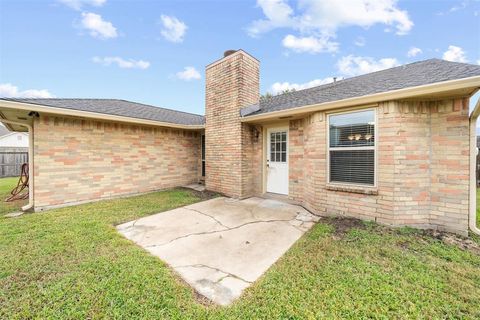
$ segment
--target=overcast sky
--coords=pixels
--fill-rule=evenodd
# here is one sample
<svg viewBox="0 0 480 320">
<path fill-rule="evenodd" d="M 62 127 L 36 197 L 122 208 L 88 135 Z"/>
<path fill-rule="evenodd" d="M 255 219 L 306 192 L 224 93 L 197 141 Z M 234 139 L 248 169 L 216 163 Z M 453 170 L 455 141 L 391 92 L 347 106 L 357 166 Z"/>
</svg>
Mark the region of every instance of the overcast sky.
<svg viewBox="0 0 480 320">
<path fill-rule="evenodd" d="M 480 64 L 480 1 L 426 1 L 362 0 L 327 1 L 316 0 L 290 1 L 277 0 L 241 1 L 128 1 L 98 0 L 54 0 L 44 1 L 0 0 L 0 96 L 111 98 L 119 98 L 203 114 L 204 104 L 204 66 L 221 57 L 224 50 L 243 48 L 261 61 L 261 91 L 274 93 L 289 88 L 300 89 L 329 82 L 334 77 L 347 77 L 433 57 L 475 64 Z"/>
</svg>

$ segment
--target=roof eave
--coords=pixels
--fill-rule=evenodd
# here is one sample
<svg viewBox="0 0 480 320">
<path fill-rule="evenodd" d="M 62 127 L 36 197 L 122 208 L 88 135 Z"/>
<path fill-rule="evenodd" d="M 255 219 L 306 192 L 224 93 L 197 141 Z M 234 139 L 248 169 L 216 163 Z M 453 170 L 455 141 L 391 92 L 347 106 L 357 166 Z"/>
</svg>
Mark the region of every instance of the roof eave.
<svg viewBox="0 0 480 320">
<path fill-rule="evenodd" d="M 11 131 L 13 132 L 10 132 L 4 135 L 0 136 L 0 140 L 1 139 L 11 136 L 15 134 L 21 134 L 26 135 L 29 133 L 23 132 Z"/>
<path fill-rule="evenodd" d="M 180 129 L 191 130 L 197 130 L 204 129 L 206 125 L 189 125 L 172 123 L 159 121 L 136 118 L 100 113 L 70 109 L 47 106 L 43 105 L 26 103 L 22 102 L 3 100 L 0 99 L 0 107 L 11 109 L 30 111 L 35 111 L 41 113 L 46 113 L 58 115 L 79 117 L 93 119 L 139 124 Z"/>
<path fill-rule="evenodd" d="M 243 122 L 257 122 L 263 120 L 271 120 L 276 118 L 293 116 L 301 114 L 306 114 L 318 111 L 328 110 L 343 107 L 347 107 L 377 103 L 383 101 L 411 98 L 455 90 L 480 87 L 480 76 L 474 76 L 474 77 L 452 80 L 419 86 L 406 88 L 357 97 L 316 104 L 303 106 L 294 108 L 270 112 L 256 115 L 245 116 L 240 120 Z"/>
</svg>

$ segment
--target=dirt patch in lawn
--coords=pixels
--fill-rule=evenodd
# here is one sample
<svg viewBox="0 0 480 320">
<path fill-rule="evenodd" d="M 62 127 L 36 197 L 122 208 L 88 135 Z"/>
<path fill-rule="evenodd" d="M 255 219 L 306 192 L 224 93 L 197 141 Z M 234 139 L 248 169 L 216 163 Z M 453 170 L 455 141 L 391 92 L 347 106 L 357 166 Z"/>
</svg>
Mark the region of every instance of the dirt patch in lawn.
<svg viewBox="0 0 480 320">
<path fill-rule="evenodd" d="M 421 241 L 425 241 L 427 237 L 439 240 L 446 244 L 455 246 L 463 250 L 471 252 L 480 256 L 480 244 L 470 238 L 464 237 L 451 233 L 434 230 L 419 230 L 411 229 L 409 234 Z M 348 232 L 353 229 L 357 229 L 364 230 L 368 228 L 368 223 L 358 219 L 342 217 L 325 217 L 320 220 L 323 223 L 328 224 L 334 227 L 334 230 L 331 237 L 336 240 L 343 239 Z M 404 233 L 406 230 L 375 224 L 369 226 L 373 227 L 374 231 L 379 234 L 389 234 Z M 409 249 L 412 240 L 410 239 L 403 241 L 399 241 L 398 245 L 404 249 Z"/>
<path fill-rule="evenodd" d="M 480 245 L 471 239 L 454 234 L 450 233 L 433 230 L 426 230 L 425 233 L 427 235 L 435 238 L 441 241 L 446 244 L 457 246 L 460 249 L 472 252 L 480 256 Z"/>
<path fill-rule="evenodd" d="M 199 191 L 192 189 L 184 187 L 179 187 L 178 189 L 186 190 L 195 196 L 199 198 L 203 201 L 204 200 L 208 200 L 219 196 L 221 195 L 217 193 L 209 190 Z"/>
<path fill-rule="evenodd" d="M 361 220 L 352 218 L 338 217 L 325 217 L 320 220 L 321 224 L 322 223 L 328 224 L 334 227 L 334 231 L 332 236 L 336 239 L 342 238 L 352 229 L 365 229 L 366 227 L 365 223 Z"/>
</svg>

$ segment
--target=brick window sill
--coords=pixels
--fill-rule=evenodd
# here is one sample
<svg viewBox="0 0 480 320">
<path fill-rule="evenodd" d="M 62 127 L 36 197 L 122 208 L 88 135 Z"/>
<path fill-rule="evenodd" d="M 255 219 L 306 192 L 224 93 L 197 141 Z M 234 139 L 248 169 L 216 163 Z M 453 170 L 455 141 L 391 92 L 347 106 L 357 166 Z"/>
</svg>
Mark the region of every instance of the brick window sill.
<svg viewBox="0 0 480 320">
<path fill-rule="evenodd" d="M 378 195 L 378 189 L 374 187 L 367 187 L 357 186 L 343 185 L 331 184 L 327 184 L 326 187 L 327 190 L 354 193 L 370 195 Z"/>
</svg>

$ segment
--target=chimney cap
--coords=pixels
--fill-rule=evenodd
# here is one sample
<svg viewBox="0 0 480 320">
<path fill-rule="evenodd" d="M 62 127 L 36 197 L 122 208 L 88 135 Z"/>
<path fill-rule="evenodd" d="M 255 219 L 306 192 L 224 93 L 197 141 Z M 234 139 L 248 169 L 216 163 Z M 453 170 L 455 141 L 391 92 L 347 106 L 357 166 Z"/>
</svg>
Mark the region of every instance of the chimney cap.
<svg viewBox="0 0 480 320">
<path fill-rule="evenodd" d="M 238 50 L 226 50 L 224 53 L 224 57 L 226 57 L 236 52 Z"/>
</svg>

